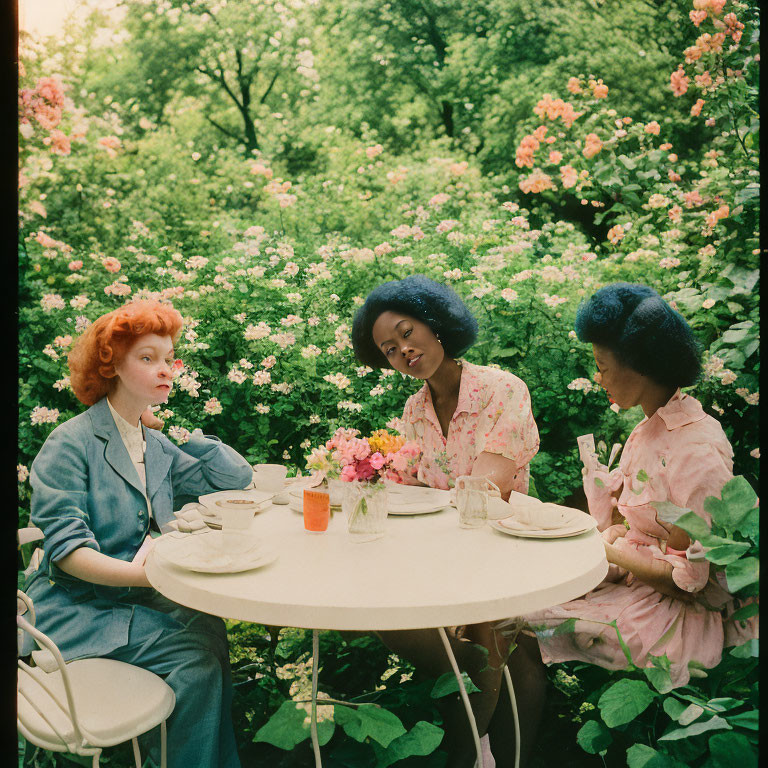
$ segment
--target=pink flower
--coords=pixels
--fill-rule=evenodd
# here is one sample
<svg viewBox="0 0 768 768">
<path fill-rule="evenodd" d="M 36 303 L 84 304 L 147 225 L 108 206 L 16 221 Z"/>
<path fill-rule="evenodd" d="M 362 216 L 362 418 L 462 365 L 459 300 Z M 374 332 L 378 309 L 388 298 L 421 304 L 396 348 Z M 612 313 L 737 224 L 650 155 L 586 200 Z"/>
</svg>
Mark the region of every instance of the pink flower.
<svg viewBox="0 0 768 768">
<path fill-rule="evenodd" d="M 658 136 L 660 132 L 660 124 L 656 121 L 650 121 L 644 128 L 644 132 Z"/>
<path fill-rule="evenodd" d="M 690 114 L 693 116 L 699 116 L 701 112 L 702 108 L 706 101 L 702 99 L 698 99 L 695 104 L 691 107 Z"/>
<path fill-rule="evenodd" d="M 593 92 L 593 96 L 595 99 L 606 98 L 608 94 L 608 87 L 599 79 L 596 83 L 594 80 L 590 80 L 589 84 Z"/>
<path fill-rule="evenodd" d="M 102 261 L 102 265 L 108 272 L 115 273 L 121 270 L 121 266 L 120 262 L 116 258 L 112 257 L 105 257 Z"/>
<path fill-rule="evenodd" d="M 670 76 L 670 86 L 675 97 L 680 97 L 688 91 L 689 80 L 681 64 Z"/>
<path fill-rule="evenodd" d="M 83 267 L 83 262 L 80 260 L 73 260 L 68 263 L 68 268 L 72 271 L 77 271 Z"/>
<path fill-rule="evenodd" d="M 678 205 L 674 205 L 668 212 L 668 216 L 673 223 L 680 223 L 682 216 L 682 208 Z"/>
<path fill-rule="evenodd" d="M 350 464 L 343 467 L 340 474 L 340 478 L 342 481 L 349 482 L 353 481 L 357 479 L 355 469 L 353 465 Z"/>
<path fill-rule="evenodd" d="M 71 151 L 70 140 L 61 130 L 52 130 L 50 134 L 51 146 L 51 151 L 57 154 L 65 155 L 69 155 Z"/>
<path fill-rule="evenodd" d="M 376 470 L 380 470 L 384 465 L 386 461 L 383 455 L 379 452 L 376 452 L 371 455 L 369 459 L 371 467 Z"/>
<path fill-rule="evenodd" d="M 391 456 L 390 461 L 390 467 L 397 472 L 402 472 L 406 470 L 408 466 L 408 458 L 401 450 Z"/>
<path fill-rule="evenodd" d="M 585 138 L 585 145 L 582 153 L 586 158 L 590 158 L 600 152 L 603 146 L 602 142 L 595 133 L 590 133 Z"/>
<path fill-rule="evenodd" d="M 381 144 L 377 144 L 366 148 L 365 152 L 368 159 L 372 159 L 383 152 L 383 147 Z"/>
<path fill-rule="evenodd" d="M 376 471 L 371 462 L 370 458 L 366 458 L 359 461 L 356 466 L 356 471 L 357 479 L 363 481 L 370 480 L 375 477 Z"/>
<path fill-rule="evenodd" d="M 575 77 L 571 77 L 568 81 L 566 86 L 569 91 L 573 94 L 577 94 L 581 92 L 581 87 L 580 83 L 579 78 Z"/>
<path fill-rule="evenodd" d="M 561 183 L 564 188 L 570 188 L 576 185 L 578 179 L 578 175 L 575 169 L 570 165 L 560 167 Z"/>
<path fill-rule="evenodd" d="M 704 10 L 693 10 L 689 12 L 689 18 L 697 28 L 707 17 L 707 12 Z"/>
<path fill-rule="evenodd" d="M 615 245 L 624 237 L 625 233 L 623 227 L 620 225 L 616 225 L 610 229 L 607 234 L 607 238 L 611 243 Z"/>
<path fill-rule="evenodd" d="M 121 142 L 119 138 L 113 135 L 101 137 L 98 140 L 98 144 L 106 150 L 110 157 L 116 157 L 117 153 L 116 150 L 120 148 Z"/>
<path fill-rule="evenodd" d="M 698 190 L 694 190 L 683 194 L 684 201 L 687 208 L 692 208 L 703 204 L 704 201 L 700 194 Z"/>
<path fill-rule="evenodd" d="M 549 153 L 549 159 L 550 163 L 558 164 L 562 161 L 563 155 L 558 151 L 554 150 Z"/>
<path fill-rule="evenodd" d="M 706 71 L 701 74 L 694 75 L 695 84 L 700 88 L 705 88 L 711 86 L 713 82 L 711 77 L 709 71 Z"/>
</svg>

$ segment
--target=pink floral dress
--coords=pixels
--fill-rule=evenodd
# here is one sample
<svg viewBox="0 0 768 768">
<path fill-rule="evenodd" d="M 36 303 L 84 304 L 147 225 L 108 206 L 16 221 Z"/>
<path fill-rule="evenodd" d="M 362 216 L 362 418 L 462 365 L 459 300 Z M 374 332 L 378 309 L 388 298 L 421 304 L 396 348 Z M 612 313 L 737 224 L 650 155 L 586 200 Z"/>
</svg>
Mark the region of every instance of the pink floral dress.
<svg viewBox="0 0 768 768">
<path fill-rule="evenodd" d="M 698 400 L 677 391 L 667 404 L 635 427 L 624 448 L 619 466 L 609 474 L 602 472 L 604 485 L 595 484 L 595 470 L 588 471 L 583 479 L 591 513 L 604 535 L 610 525 L 614 505 L 629 524 L 626 535 L 613 543 L 620 548 L 630 548 L 673 565 L 672 578 L 680 589 L 696 594 L 696 602 L 688 603 L 661 594 L 612 563 L 607 578 L 598 587 L 581 598 L 523 617 L 536 632 L 544 663 L 580 660 L 611 669 L 626 668 L 626 660 L 614 628 L 605 624 L 614 620 L 638 667 L 652 666 L 651 656 L 666 655 L 671 663 L 671 679 L 676 686 L 685 685 L 691 676 L 690 666 L 709 669 L 719 664 L 724 646 L 738 645 L 758 636 L 757 616 L 744 623 L 727 619 L 736 608 L 720 573 L 712 575 L 700 543 L 695 542 L 685 551 L 677 551 L 666 545 L 667 531 L 658 523 L 653 503 L 664 500 L 691 510 L 709 523 L 711 518 L 702 505 L 706 496 L 720 496 L 723 485 L 732 477 L 733 451 L 718 421 L 706 414 Z M 553 635 L 554 629 L 566 619 L 576 619 L 574 631 Z M 617 501 L 611 494 L 620 490 Z"/>
<path fill-rule="evenodd" d="M 513 461 L 520 468 L 513 479 L 512 490 L 527 494 L 529 482 L 529 463 L 539 449 L 539 436 L 532 412 L 529 392 L 524 382 L 512 373 L 498 369 L 463 362 L 458 403 L 449 425 L 447 437 L 443 433 L 433 405 L 428 383 L 406 401 L 403 416 L 405 437 L 418 443 L 423 452 L 418 466 L 417 479 L 431 487 L 446 489 L 452 487 L 457 477 L 470 474 L 475 461 L 483 451 L 500 454 Z"/>
</svg>

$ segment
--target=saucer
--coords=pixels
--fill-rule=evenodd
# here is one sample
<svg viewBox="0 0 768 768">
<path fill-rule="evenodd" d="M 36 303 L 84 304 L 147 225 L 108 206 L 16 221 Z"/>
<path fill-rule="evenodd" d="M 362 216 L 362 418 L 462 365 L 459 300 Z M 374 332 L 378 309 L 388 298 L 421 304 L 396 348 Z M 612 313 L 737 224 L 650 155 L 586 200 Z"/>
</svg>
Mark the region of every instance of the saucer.
<svg viewBox="0 0 768 768">
<path fill-rule="evenodd" d="M 156 555 L 178 567 L 192 571 L 206 573 L 236 573 L 254 569 L 268 564 L 277 559 L 279 553 L 275 548 L 267 544 L 263 540 L 245 536 L 252 541 L 251 546 L 243 552 L 233 552 L 228 549 L 222 531 L 210 531 L 204 536 L 189 535 L 185 536 L 172 535 L 162 536 L 156 540 L 151 554 Z"/>
</svg>

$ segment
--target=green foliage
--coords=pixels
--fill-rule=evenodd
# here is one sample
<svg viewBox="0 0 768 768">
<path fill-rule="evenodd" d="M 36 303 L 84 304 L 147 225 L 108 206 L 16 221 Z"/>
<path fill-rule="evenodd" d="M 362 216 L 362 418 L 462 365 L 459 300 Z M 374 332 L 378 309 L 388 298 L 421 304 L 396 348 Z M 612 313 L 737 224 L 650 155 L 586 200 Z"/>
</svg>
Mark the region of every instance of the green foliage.
<svg viewBox="0 0 768 768">
<path fill-rule="evenodd" d="M 705 504 L 711 527 L 690 511 L 659 504 L 659 515 L 701 542 L 712 573 L 736 593 L 735 622 L 756 616 L 758 583 L 759 333 L 759 16 L 755 0 L 725 4 L 745 26 L 740 40 L 681 64 L 701 34 L 719 30 L 711 17 L 694 27 L 689 0 L 548 0 L 539 3 L 345 0 L 303 3 L 128 0 L 118 29 L 100 11 L 45 42 L 21 36 L 19 293 L 19 523 L 29 519 L 29 465 L 54 425 L 82 411 L 67 384 L 66 350 L 85 324 L 134 295 L 171 298 L 187 320 L 177 351 L 186 366 L 163 415 L 167 435 L 180 442 L 198 425 L 231 444 L 252 462 L 279 461 L 303 469 L 306 452 L 342 425 L 375 430 L 397 415 L 419 382 L 357 366 L 348 343 L 352 314 L 374 284 L 418 272 L 451 284 L 477 315 L 482 333 L 466 359 L 511 370 L 528 385 L 542 444 L 531 465 L 533 492 L 545 501 L 565 501 L 581 489 L 576 436 L 592 431 L 611 445 L 625 440 L 641 412 L 614 413 L 592 379 L 591 353 L 571 332 L 578 303 L 602 285 L 618 280 L 647 283 L 661 292 L 689 321 L 705 348 L 703 377 L 690 391 L 721 422 L 734 449 L 735 479 Z M 560 687 L 563 718 L 586 753 L 631 766 L 719 766 L 729 757 L 754 764 L 757 719 L 756 640 L 730 649 L 719 666 L 673 689 L 666 658 L 618 674 L 580 664 Z M 437 700 L 458 690 L 454 676 L 424 680 L 373 638 L 322 633 L 322 692 L 360 706 L 325 705 L 320 730 L 330 762 L 360 768 L 407 759 L 438 768 L 442 732 Z M 230 624 L 237 732 L 244 757 L 280 767 L 287 754 L 309 757 L 305 702 L 310 640 L 302 630 L 284 630 L 279 642 L 266 628 Z M 54 73 L 65 87 L 60 119 L 54 127 L 24 99 Z M 570 125 L 539 106 L 545 94 L 568 101 L 579 115 Z M 671 97 L 669 77 L 680 62 L 689 81 L 686 93 Z M 109 755 L 115 766 L 130 765 L 130 750 Z M 551 179 L 540 192 L 530 179 L 536 171 Z M 539 131 L 531 158 L 518 149 Z M 585 153 L 588 134 L 598 137 L 601 149 Z M 71 148 L 58 150 L 54 131 L 61 131 Z M 39 753 L 37 764 L 52 765 L 50 753 Z M 703 98 L 700 116 L 690 111 Z"/>
<path fill-rule="evenodd" d="M 670 663 L 666 657 L 653 658 L 653 666 L 640 670 L 630 664 L 618 681 L 609 681 L 595 695 L 600 714 L 600 720 L 589 720 L 582 726 L 578 740 L 585 752 L 593 753 L 608 749 L 620 749 L 622 744 L 647 733 L 651 734 L 650 746 L 635 744 L 626 751 L 627 765 L 635 766 L 719 765 L 731 744 L 735 754 L 743 754 L 747 765 L 756 764 L 755 731 L 758 723 L 757 640 L 751 640 L 726 652 L 719 665 L 712 670 L 693 668 L 691 681 L 686 686 L 674 687 L 669 673 Z M 660 520 L 677 525 L 703 545 L 705 558 L 710 562 L 711 577 L 716 583 L 721 575 L 736 598 L 728 619 L 736 624 L 757 615 L 758 548 L 756 519 L 758 515 L 757 496 L 743 477 L 737 475 L 723 487 L 720 497 L 708 497 L 703 504 L 711 516 L 711 527 L 692 512 L 668 503 L 655 504 Z"/>
</svg>

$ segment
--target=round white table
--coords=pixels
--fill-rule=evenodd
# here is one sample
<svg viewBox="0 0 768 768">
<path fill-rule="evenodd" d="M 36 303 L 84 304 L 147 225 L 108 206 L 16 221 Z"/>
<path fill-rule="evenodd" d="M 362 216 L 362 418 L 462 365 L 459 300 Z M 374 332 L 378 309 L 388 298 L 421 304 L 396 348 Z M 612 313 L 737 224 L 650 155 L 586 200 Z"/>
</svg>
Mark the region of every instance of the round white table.
<svg viewBox="0 0 768 768">
<path fill-rule="evenodd" d="M 267 566 L 243 573 L 221 574 L 198 573 L 179 568 L 151 552 L 146 563 L 146 575 L 155 589 L 171 600 L 194 609 L 225 618 L 279 626 L 291 626 L 315 630 L 313 647 L 317 653 L 317 629 L 350 630 L 384 630 L 438 628 L 454 669 L 473 730 L 480 767 L 482 763 L 479 738 L 468 698 L 443 627 L 486 622 L 529 613 L 579 597 L 601 582 L 609 570 L 601 537 L 595 529 L 575 537 L 548 540 L 514 537 L 485 526 L 478 529 L 460 529 L 455 507 L 431 514 L 387 517 L 385 537 L 363 544 L 349 539 L 343 514 L 335 512 L 326 533 L 306 533 L 302 516 L 286 506 L 273 505 L 255 516 L 249 532 L 263 537 L 279 549 L 279 558 Z M 514 695 L 507 671 L 507 682 L 514 709 Z M 312 672 L 316 682 L 316 657 Z M 318 764 L 319 750 L 313 738 Z"/>
</svg>

